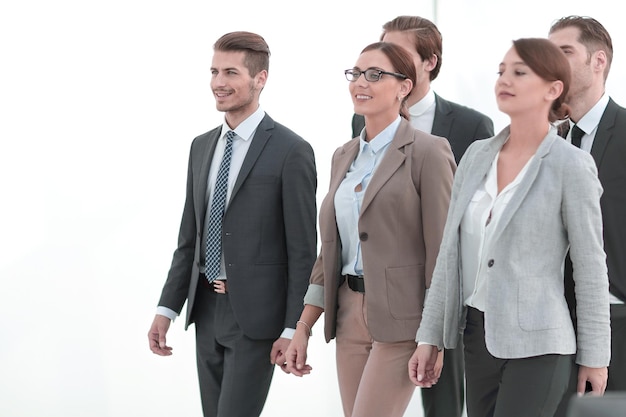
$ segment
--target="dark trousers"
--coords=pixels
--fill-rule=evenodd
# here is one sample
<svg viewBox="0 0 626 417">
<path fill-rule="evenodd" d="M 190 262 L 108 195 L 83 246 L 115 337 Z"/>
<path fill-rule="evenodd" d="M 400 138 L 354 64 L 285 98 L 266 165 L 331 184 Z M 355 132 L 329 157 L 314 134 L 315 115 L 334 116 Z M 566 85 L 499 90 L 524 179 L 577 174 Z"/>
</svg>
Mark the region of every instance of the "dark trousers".
<svg viewBox="0 0 626 417">
<path fill-rule="evenodd" d="M 609 373 L 607 385 L 607 391 L 626 391 L 626 305 L 612 304 L 610 308 L 611 328 L 611 359 L 609 367 Z M 566 417 L 568 414 L 569 403 L 572 397 L 576 395 L 577 385 L 578 366 L 573 357 L 572 361 L 573 371 L 570 379 L 569 386 L 558 407 L 555 417 Z"/>
<path fill-rule="evenodd" d="M 461 340 L 458 347 L 454 349 L 446 349 L 444 352 L 444 360 L 442 373 L 436 385 L 430 388 L 421 390 L 422 403 L 425 417 L 461 417 L 464 409 L 464 397 L 465 393 L 464 384 L 464 359 L 463 344 Z"/>
<path fill-rule="evenodd" d="M 274 369 L 270 361 L 270 353 L 274 340 L 253 340 L 245 336 L 235 320 L 228 294 L 218 294 L 200 285 L 195 303 L 193 317 L 195 322 L 197 365 L 203 412 L 205 417 L 258 417 L 263 409 L 269 389 Z"/>
<path fill-rule="evenodd" d="M 464 338 L 465 352 L 467 399 L 467 417 L 552 417 L 567 387 L 571 371 L 571 355 L 556 355 L 552 354 L 520 359 L 499 359 L 491 355 L 486 348 L 483 314 L 478 310 L 469 307 Z"/>
<path fill-rule="evenodd" d="M 612 346 L 608 380 L 607 391 L 626 391 L 626 305 L 622 304 L 618 305 L 615 304 L 610 307 L 611 315 L 611 341 Z"/>
</svg>

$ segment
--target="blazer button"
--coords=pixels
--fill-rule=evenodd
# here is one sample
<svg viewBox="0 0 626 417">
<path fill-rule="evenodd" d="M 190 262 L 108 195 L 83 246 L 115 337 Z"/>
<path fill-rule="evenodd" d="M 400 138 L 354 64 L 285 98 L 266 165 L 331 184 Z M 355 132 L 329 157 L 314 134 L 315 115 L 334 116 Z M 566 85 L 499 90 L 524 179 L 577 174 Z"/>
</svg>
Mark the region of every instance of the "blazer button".
<svg viewBox="0 0 626 417">
<path fill-rule="evenodd" d="M 364 232 L 362 234 L 361 232 L 359 236 L 361 241 L 367 241 L 368 239 L 368 234 Z"/>
<path fill-rule="evenodd" d="M 487 267 L 492 267 L 494 264 L 494 260 L 492 259 L 490 259 L 487 264 L 489 266 Z"/>
</svg>

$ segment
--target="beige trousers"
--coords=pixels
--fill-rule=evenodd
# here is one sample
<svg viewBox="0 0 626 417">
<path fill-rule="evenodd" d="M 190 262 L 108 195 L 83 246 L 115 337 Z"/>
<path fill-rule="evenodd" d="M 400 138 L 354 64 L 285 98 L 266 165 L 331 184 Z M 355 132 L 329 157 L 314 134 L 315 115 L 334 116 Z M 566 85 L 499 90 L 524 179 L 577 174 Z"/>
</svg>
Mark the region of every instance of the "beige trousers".
<svg viewBox="0 0 626 417">
<path fill-rule="evenodd" d="M 412 397 L 415 387 L 408 377 L 408 362 L 416 347 L 415 340 L 390 343 L 377 342 L 372 339 L 367 326 L 367 314 L 365 300 L 366 295 L 351 290 L 345 282 L 339 289 L 338 299 L 336 350 L 337 370 L 341 397 L 345 417 L 402 417 Z"/>
</svg>

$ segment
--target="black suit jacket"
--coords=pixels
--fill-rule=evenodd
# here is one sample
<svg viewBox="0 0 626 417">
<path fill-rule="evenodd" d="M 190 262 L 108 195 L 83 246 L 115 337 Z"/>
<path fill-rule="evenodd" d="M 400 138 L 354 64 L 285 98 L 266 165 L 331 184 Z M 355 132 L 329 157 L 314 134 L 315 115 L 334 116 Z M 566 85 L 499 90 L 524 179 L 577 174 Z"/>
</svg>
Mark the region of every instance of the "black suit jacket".
<svg viewBox="0 0 626 417">
<path fill-rule="evenodd" d="M 592 147 L 591 152 L 598 168 L 598 175 L 604 190 L 601 199 L 601 204 L 604 229 L 604 245 L 607 258 L 608 273 L 611 293 L 626 303 L 626 110 L 610 99 L 599 123 Z"/>
<path fill-rule="evenodd" d="M 473 109 L 446 100 L 435 94 L 435 114 L 432 131 L 427 133 L 447 138 L 450 143 L 457 165 L 469 145 L 476 139 L 482 139 L 494 136 L 494 129 L 492 120 L 485 115 Z M 364 116 L 355 114 L 352 120 L 352 134 L 354 138 L 359 135 L 365 125 Z"/>
<path fill-rule="evenodd" d="M 276 339 L 285 327 L 294 328 L 303 308 L 303 301 L 317 249 L 316 212 L 316 188 L 317 182 L 314 153 L 310 145 L 299 136 L 266 115 L 257 129 L 237 179 L 223 219 L 222 242 L 230 300 L 237 322 L 248 337 L 255 339 Z M 199 268 L 205 261 L 200 249 L 205 217 L 208 173 L 217 141 L 221 135 L 221 126 L 194 139 L 189 158 L 186 198 L 179 234 L 178 244 L 159 303 L 179 313 L 187 300 L 186 328 L 193 321 L 193 308 L 199 276 Z"/>
</svg>

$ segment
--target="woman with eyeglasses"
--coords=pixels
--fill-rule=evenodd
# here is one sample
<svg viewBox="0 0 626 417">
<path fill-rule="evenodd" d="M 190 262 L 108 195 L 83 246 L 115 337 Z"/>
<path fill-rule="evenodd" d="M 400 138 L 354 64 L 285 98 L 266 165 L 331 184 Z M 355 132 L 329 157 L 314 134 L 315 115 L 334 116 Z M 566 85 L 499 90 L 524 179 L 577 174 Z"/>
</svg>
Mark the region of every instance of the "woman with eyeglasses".
<svg viewBox="0 0 626 417">
<path fill-rule="evenodd" d="M 448 140 L 413 129 L 408 119 L 406 100 L 416 81 L 416 71 L 411 57 L 401 46 L 379 42 L 364 48 L 353 67 L 345 71 L 355 112 L 364 116 L 365 126 L 361 134 L 337 149 L 333 155 L 329 191 L 320 208 L 319 217 L 321 251 L 313 269 L 302 315 L 296 326 L 295 334 L 285 354 L 284 371 L 299 376 L 310 373 L 312 368 L 307 364 L 307 346 L 313 325 L 324 312 L 324 332 L 327 343 L 336 337 L 336 363 L 343 409 L 345 417 L 402 417 L 415 389 L 407 374 L 407 363 L 416 346 L 415 335 L 420 322 L 425 294 L 429 286 L 443 231 L 456 164 Z"/>
<path fill-rule="evenodd" d="M 602 395 L 606 387 L 610 348 L 609 299 L 606 259 L 603 249 L 602 224 L 600 201 L 602 191 L 593 157 L 558 136 L 554 121 L 566 118 L 569 110 L 564 102 L 570 84 L 571 70 L 565 54 L 548 39 L 530 38 L 515 40 L 499 65 L 495 94 L 499 109 L 510 117 L 510 124 L 494 137 L 473 142 L 461 160 L 455 177 L 450 208 L 440 252 L 417 338 L 419 345 L 409 364 L 409 375 L 417 386 L 428 387 L 438 380 L 435 362 L 438 348 L 455 346 L 460 335 L 464 338 L 468 417 L 552 417 L 568 385 L 574 354 L 579 365 L 578 386 L 581 395 L 588 381 L 595 395 Z M 572 261 L 577 303 L 576 326 L 572 322 L 564 293 L 564 261 L 568 252 Z"/>
</svg>

